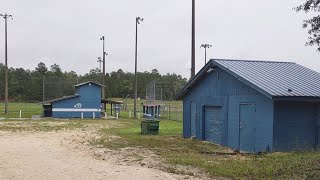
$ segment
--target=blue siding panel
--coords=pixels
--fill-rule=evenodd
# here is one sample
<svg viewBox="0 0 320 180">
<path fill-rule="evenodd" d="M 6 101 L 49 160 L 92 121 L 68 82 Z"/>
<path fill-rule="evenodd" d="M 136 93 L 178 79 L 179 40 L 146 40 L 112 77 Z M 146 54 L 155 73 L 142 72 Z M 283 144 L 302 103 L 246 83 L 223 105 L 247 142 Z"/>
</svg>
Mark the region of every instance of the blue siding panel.
<svg viewBox="0 0 320 180">
<path fill-rule="evenodd" d="M 198 116 L 196 108 L 197 108 L 196 101 L 191 101 L 190 105 L 190 109 L 189 113 L 190 111 L 191 123 L 190 121 L 191 127 L 191 136 L 195 137 L 196 136 L 197 128 L 198 120 L 197 116 Z"/>
<path fill-rule="evenodd" d="M 317 137 L 317 147 L 320 148 L 320 104 L 317 104 L 317 108 L 316 119 L 317 122 L 316 123 Z"/>
<path fill-rule="evenodd" d="M 71 111 L 64 112 L 58 111 L 53 111 L 52 113 L 52 117 L 57 118 L 81 118 L 82 113 L 81 109 L 84 109 L 83 113 L 83 117 L 86 118 L 100 118 L 101 116 L 101 112 L 95 112 L 98 110 L 102 108 L 101 103 L 101 86 L 97 85 L 93 83 L 88 83 L 83 85 L 76 87 L 76 94 L 80 94 L 78 95 L 80 96 L 69 99 L 58 101 L 52 103 L 52 108 L 55 109 L 59 109 L 63 108 Z M 86 112 L 85 109 L 94 109 L 95 111 L 90 112 Z M 75 107 L 75 105 L 81 103 L 81 107 Z"/>
<path fill-rule="evenodd" d="M 191 118 L 189 114 L 190 110 L 190 101 L 183 101 L 183 134 L 184 138 L 190 138 L 191 136 L 191 125 L 190 127 L 191 122 Z"/>
<path fill-rule="evenodd" d="M 315 105 L 317 106 L 316 118 L 317 120 L 317 127 L 320 127 L 320 104 Z"/>
<path fill-rule="evenodd" d="M 254 103 L 242 103 L 244 104 L 240 104 L 240 109 L 239 120 L 240 118 L 239 125 L 239 129 L 240 133 L 239 138 L 240 143 L 239 144 L 239 149 L 240 151 L 249 152 L 255 152 L 255 134 L 256 114 L 256 104 Z"/>
<path fill-rule="evenodd" d="M 209 73 L 197 84 L 187 94 L 184 98 L 184 137 L 189 138 L 190 136 L 190 102 L 196 100 L 197 102 L 197 112 L 199 120 L 198 119 L 196 138 L 200 140 L 204 140 L 204 107 L 209 106 L 222 106 L 226 120 L 224 128 L 226 128 L 220 132 L 224 132 L 224 141 L 222 144 L 235 149 L 239 146 L 234 138 L 239 131 L 239 104 L 241 103 L 254 102 L 257 106 L 257 115 L 255 129 L 256 127 L 255 146 L 256 152 L 262 152 L 268 149 L 272 150 L 273 140 L 273 102 L 271 100 L 260 93 L 219 68 L 215 67 L 213 71 Z"/>
<path fill-rule="evenodd" d="M 254 115 L 250 116 L 253 112 L 247 112 L 246 117 L 252 117 L 253 120 L 248 121 L 249 125 L 254 129 L 251 133 L 253 138 L 250 142 L 254 142 L 254 152 L 275 151 L 284 151 L 299 148 L 313 148 L 320 144 L 320 117 L 319 90 L 320 74 L 296 64 L 292 63 L 249 61 L 211 60 L 188 84 L 179 94 L 177 98 L 184 98 L 184 137 L 191 137 L 191 124 L 196 123 L 196 138 L 200 140 L 207 140 L 221 144 L 231 148 L 252 151 L 252 143 L 241 148 L 240 113 L 240 104 L 255 104 L 255 110 Z M 222 110 L 224 114 L 225 121 L 223 126 L 216 126 L 208 128 L 205 118 L 214 120 L 216 113 L 206 114 L 206 107 L 211 107 L 213 106 L 222 106 Z M 196 101 L 196 110 L 197 116 L 196 120 L 192 120 L 190 113 L 190 105 L 191 101 Z M 224 134 L 224 138 L 219 142 L 216 138 L 220 139 L 220 134 Z M 208 138 L 205 133 L 210 133 L 214 135 Z M 291 98 L 281 98 L 282 96 Z M 301 100 L 305 97 L 309 98 Z"/>
<path fill-rule="evenodd" d="M 228 138 L 228 146 L 234 149 L 239 150 L 239 134 L 240 134 L 239 130 L 240 124 L 239 125 L 240 119 L 240 104 L 245 103 L 249 103 L 256 104 L 255 123 L 254 121 L 255 127 L 255 152 L 264 152 L 269 150 L 271 151 L 273 147 L 273 103 L 266 97 L 262 95 L 257 96 L 233 96 L 229 97 L 229 103 L 228 124 L 229 122 L 228 131 L 229 129 Z"/>
<path fill-rule="evenodd" d="M 81 101 L 84 102 L 92 102 L 96 103 L 97 102 L 101 103 L 101 87 L 95 84 L 90 84 L 92 85 L 86 84 L 79 87 L 77 87 L 78 91 L 81 96 Z"/>
<path fill-rule="evenodd" d="M 317 133 L 316 135 L 316 108 L 317 108 L 315 103 L 301 102 L 292 102 L 275 102 L 275 111 L 274 144 L 275 150 L 279 151 L 283 151 L 295 149 L 307 149 L 315 147 Z"/>
</svg>

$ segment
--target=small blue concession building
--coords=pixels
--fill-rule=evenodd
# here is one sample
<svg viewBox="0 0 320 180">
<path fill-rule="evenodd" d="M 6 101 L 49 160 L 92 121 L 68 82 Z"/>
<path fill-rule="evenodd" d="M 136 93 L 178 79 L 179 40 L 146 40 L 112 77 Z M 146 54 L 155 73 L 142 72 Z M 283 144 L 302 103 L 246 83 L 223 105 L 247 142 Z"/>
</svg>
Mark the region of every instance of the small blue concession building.
<svg viewBox="0 0 320 180">
<path fill-rule="evenodd" d="M 312 149 L 318 147 L 320 143 L 320 74 L 303 66 L 294 63 L 284 62 L 250 61 L 228 60 L 211 60 L 177 95 L 177 99 L 183 100 L 183 134 L 185 138 L 195 137 L 197 139 L 211 142 L 225 146 L 243 152 L 261 152 L 284 151 L 299 149 Z"/>
<path fill-rule="evenodd" d="M 100 118 L 102 110 L 101 98 L 102 88 L 103 86 L 97 83 L 89 81 L 85 83 L 79 84 L 75 86 L 75 94 L 71 96 L 67 96 L 60 98 L 47 101 L 43 103 L 44 117 L 63 118 Z"/>
</svg>

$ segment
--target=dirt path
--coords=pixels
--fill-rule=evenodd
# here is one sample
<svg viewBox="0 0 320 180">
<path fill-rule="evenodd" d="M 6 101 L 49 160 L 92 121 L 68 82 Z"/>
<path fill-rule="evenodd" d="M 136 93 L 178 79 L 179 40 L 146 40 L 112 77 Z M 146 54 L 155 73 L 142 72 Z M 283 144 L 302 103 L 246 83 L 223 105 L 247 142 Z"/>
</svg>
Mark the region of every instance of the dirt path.
<svg viewBox="0 0 320 180">
<path fill-rule="evenodd" d="M 62 141 L 67 135 L 63 133 L 49 133 L 25 134 L 9 132 L 0 132 L 0 180 L 14 179 L 49 179 L 47 180 L 56 179 L 62 180 L 79 179 L 122 179 L 128 179 L 132 180 L 137 179 L 163 179 L 167 180 L 174 179 L 184 179 L 185 177 L 164 172 L 159 170 L 138 166 L 129 166 L 117 165 L 109 161 L 103 161 L 95 159 L 86 152 L 74 149 L 64 145 Z"/>
</svg>

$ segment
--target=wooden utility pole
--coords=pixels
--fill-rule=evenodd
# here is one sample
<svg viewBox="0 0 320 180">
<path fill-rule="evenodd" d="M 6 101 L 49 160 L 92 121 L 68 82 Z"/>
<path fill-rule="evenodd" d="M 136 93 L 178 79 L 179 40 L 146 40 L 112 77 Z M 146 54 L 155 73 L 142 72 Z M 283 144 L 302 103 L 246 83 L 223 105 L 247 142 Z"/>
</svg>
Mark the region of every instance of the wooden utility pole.
<svg viewBox="0 0 320 180">
<path fill-rule="evenodd" d="M 191 57 L 191 77 L 192 79 L 195 75 L 195 0 L 192 0 L 192 40 Z"/>
<path fill-rule="evenodd" d="M 143 18 L 137 17 L 136 18 L 136 31 L 135 48 L 135 82 L 134 99 L 134 118 L 137 119 L 137 88 L 138 84 L 137 71 L 137 66 L 138 52 L 137 47 L 138 49 L 138 23 L 139 25 L 142 21 L 143 23 Z"/>
<path fill-rule="evenodd" d="M 103 84 L 102 91 L 102 99 L 105 99 L 105 83 L 106 69 L 105 64 L 106 66 L 106 59 L 105 44 L 105 36 L 103 36 L 99 39 L 103 41 L 103 58 L 102 62 L 103 66 L 102 70 L 103 68 L 102 77 L 102 86 Z M 103 109 L 105 112 L 106 108 L 103 104 Z"/>
<path fill-rule="evenodd" d="M 13 20 L 13 16 L 12 15 L 4 14 L 5 15 L 1 14 L 0 15 L 1 16 L 5 19 L 5 114 L 8 114 L 8 101 L 9 97 L 8 92 L 8 60 L 7 43 L 7 20 L 8 18 L 12 18 Z"/>
</svg>

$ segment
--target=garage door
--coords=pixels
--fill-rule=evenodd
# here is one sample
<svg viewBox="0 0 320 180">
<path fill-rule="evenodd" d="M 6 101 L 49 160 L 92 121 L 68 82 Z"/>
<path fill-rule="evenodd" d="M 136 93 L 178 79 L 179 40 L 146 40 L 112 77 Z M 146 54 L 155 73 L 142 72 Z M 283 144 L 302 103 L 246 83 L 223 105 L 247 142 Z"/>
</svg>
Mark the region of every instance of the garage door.
<svg viewBox="0 0 320 180">
<path fill-rule="evenodd" d="M 205 129 L 204 136 L 205 140 L 211 142 L 219 144 L 223 144 L 224 135 L 224 131 L 225 127 L 224 126 L 225 118 L 224 114 L 222 110 L 222 106 L 206 106 L 205 109 L 204 123 Z"/>
</svg>

